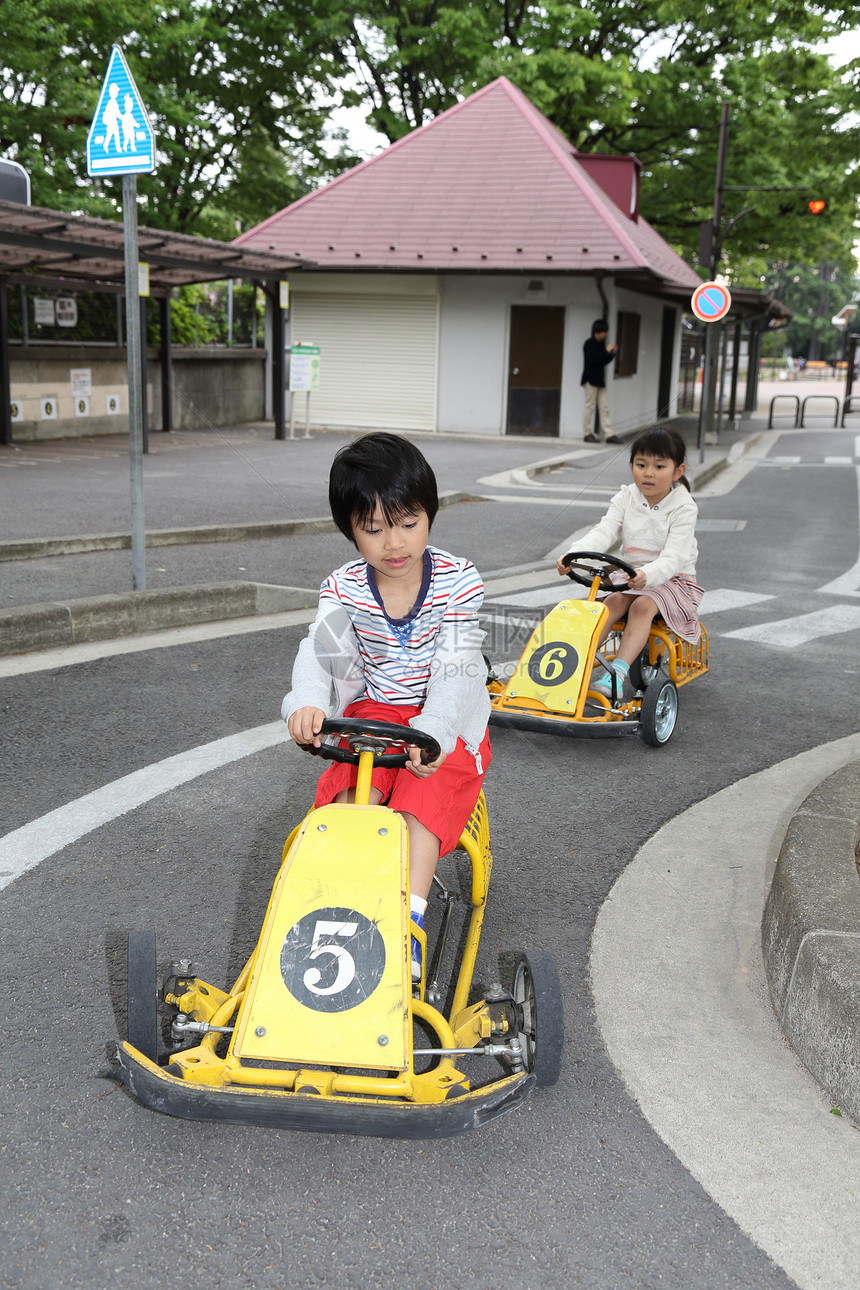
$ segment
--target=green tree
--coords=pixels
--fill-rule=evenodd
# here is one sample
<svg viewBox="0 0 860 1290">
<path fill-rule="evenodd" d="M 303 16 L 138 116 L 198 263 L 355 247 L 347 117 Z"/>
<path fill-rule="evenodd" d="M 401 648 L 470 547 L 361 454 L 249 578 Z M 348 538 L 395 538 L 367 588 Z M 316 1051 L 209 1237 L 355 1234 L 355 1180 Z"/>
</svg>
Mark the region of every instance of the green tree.
<svg viewBox="0 0 860 1290">
<path fill-rule="evenodd" d="M 843 307 L 860 302 L 860 280 L 855 273 L 846 273 L 833 263 L 823 261 L 817 265 L 780 263 L 771 267 L 760 283 L 793 312 L 791 322 L 779 332 L 782 343 L 794 357 L 830 361 L 841 358 L 845 332 L 834 325 L 831 320 Z M 858 312 L 850 321 L 850 329 L 856 331 L 860 316 Z"/>
<path fill-rule="evenodd" d="M 13 157 L 30 171 L 34 204 L 115 217 L 121 194 L 121 180 L 87 178 L 85 143 L 113 41 L 121 43 L 156 133 L 159 163 L 154 175 L 138 177 L 141 222 L 182 231 L 234 237 L 237 227 L 262 219 L 344 164 L 343 155 L 330 162 L 325 147 L 327 113 L 341 69 L 335 37 L 346 23 L 333 0 L 227 0 L 176 0 L 168 7 L 145 0 L 19 0 L 4 7 L 4 38 L 0 51 L 0 154 Z"/>
<path fill-rule="evenodd" d="M 731 229 L 726 241 L 727 269 L 736 282 L 756 282 L 770 260 L 820 260 L 822 253 L 846 266 L 850 262 L 860 180 L 850 114 L 860 107 L 857 65 L 839 74 L 815 48 L 830 34 L 855 25 L 854 9 L 817 0 L 719 0 L 692 7 L 687 0 L 593 0 L 589 5 L 551 0 L 529 5 L 523 0 L 444 0 L 369 0 L 353 23 L 344 47 L 372 124 L 393 140 L 499 74 L 507 74 L 580 150 L 637 154 L 644 164 L 642 212 L 692 263 L 698 247 L 698 224 L 711 216 L 722 100 L 731 102 L 732 120 L 726 183 L 731 186 L 803 187 L 801 193 L 726 193 L 724 227 L 749 205 L 755 208 Z M 820 188 L 828 197 L 827 216 L 811 229 L 804 202 Z"/>
</svg>

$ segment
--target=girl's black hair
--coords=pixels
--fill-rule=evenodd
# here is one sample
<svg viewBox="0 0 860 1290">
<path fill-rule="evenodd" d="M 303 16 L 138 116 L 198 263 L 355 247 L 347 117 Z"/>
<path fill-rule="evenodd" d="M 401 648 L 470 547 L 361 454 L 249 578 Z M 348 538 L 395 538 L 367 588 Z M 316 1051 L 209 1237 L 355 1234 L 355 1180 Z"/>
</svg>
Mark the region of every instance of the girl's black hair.
<svg viewBox="0 0 860 1290">
<path fill-rule="evenodd" d="M 388 524 L 395 524 L 405 516 L 424 510 L 431 526 L 438 510 L 438 495 L 435 475 L 420 450 L 402 436 L 379 432 L 366 434 L 340 450 L 334 458 L 329 478 L 329 501 L 332 516 L 340 531 L 354 544 L 353 526 L 367 523 L 379 505 Z"/>
<path fill-rule="evenodd" d="M 680 433 L 670 426 L 662 424 L 653 426 L 639 434 L 632 444 L 630 452 L 630 460 L 631 466 L 637 454 L 671 459 L 677 467 L 686 463 L 686 444 Z M 679 482 L 690 491 L 690 486 L 685 474 L 681 476 Z"/>
</svg>

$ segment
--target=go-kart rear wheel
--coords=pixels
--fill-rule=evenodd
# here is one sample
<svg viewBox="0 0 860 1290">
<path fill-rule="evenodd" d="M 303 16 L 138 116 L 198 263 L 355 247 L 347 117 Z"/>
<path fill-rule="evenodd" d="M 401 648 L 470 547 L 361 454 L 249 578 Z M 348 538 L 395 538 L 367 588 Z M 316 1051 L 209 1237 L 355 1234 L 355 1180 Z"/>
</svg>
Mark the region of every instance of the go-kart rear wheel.
<svg viewBox="0 0 860 1290">
<path fill-rule="evenodd" d="M 647 687 L 643 696 L 639 718 L 639 732 L 644 742 L 651 746 L 658 747 L 667 743 L 675 728 L 678 712 L 678 692 L 674 682 L 668 678 L 658 679 Z"/>
<path fill-rule="evenodd" d="M 660 657 L 655 665 L 650 662 L 649 647 L 647 643 L 638 657 L 631 663 L 629 674 L 631 683 L 636 691 L 644 691 L 660 677 Z"/>
<path fill-rule="evenodd" d="M 537 1086 L 550 1086 L 559 1079 L 564 1037 L 562 995 L 558 974 L 552 955 L 542 951 L 519 954 L 516 961 L 511 993 L 522 1015 L 522 1026 L 518 1036 L 526 1070 L 535 1075 Z"/>
<path fill-rule="evenodd" d="M 158 1060 L 159 1039 L 158 1026 L 158 994 L 155 932 L 146 931 L 133 931 L 128 934 L 127 961 L 127 1008 L 128 1016 L 127 1035 L 129 1043 L 154 1063 Z"/>
</svg>

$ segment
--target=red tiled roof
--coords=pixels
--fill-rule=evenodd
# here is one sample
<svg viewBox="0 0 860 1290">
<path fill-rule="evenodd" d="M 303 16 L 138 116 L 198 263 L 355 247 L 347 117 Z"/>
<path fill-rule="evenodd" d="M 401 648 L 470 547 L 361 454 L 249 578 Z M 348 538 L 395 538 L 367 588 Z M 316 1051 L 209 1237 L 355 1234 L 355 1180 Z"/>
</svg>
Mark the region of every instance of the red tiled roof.
<svg viewBox="0 0 860 1290">
<path fill-rule="evenodd" d="M 645 220 L 631 221 L 578 164 L 575 149 L 514 85 L 503 76 L 386 149 L 238 237 L 236 243 L 312 260 L 317 270 L 488 271 L 637 273 L 679 285 L 697 286 L 700 279 Z"/>
</svg>

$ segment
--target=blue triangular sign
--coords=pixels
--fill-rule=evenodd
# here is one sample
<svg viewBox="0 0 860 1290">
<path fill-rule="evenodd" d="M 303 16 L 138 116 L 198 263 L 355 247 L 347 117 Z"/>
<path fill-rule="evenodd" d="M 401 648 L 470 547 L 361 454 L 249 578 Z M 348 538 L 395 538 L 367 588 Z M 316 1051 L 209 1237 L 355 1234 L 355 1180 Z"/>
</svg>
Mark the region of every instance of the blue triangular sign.
<svg viewBox="0 0 860 1290">
<path fill-rule="evenodd" d="M 87 141 L 87 169 L 90 176 L 148 173 L 155 169 L 155 136 L 142 101 L 120 47 L 114 44 Z"/>
</svg>

